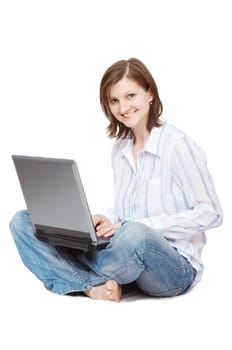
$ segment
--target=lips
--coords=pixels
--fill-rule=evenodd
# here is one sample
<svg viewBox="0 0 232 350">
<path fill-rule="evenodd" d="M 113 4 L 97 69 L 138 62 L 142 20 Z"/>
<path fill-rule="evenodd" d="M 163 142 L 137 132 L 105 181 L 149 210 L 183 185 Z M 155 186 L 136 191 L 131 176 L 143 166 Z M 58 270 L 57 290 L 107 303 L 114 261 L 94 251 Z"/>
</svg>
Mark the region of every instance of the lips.
<svg viewBox="0 0 232 350">
<path fill-rule="evenodd" d="M 128 119 L 132 117 L 133 117 L 136 112 L 136 109 L 134 112 L 128 113 L 123 114 L 124 119 L 125 118 L 129 118 Z"/>
</svg>

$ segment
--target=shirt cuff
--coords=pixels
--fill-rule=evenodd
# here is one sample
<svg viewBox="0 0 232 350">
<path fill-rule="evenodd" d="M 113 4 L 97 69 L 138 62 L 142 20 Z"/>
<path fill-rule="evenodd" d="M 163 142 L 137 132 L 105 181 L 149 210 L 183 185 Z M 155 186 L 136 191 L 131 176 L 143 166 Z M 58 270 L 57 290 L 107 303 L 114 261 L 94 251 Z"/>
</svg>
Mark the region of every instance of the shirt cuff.
<svg viewBox="0 0 232 350">
<path fill-rule="evenodd" d="M 164 228 L 163 224 L 161 222 L 162 218 L 166 216 L 165 214 L 161 215 L 152 217 L 137 219 L 136 221 L 144 224 L 156 230 L 158 230 L 162 231 Z"/>
<path fill-rule="evenodd" d="M 105 216 L 109 219 L 110 223 L 114 224 L 115 223 L 117 222 L 115 210 L 113 208 L 109 208 L 102 214 Z"/>
</svg>

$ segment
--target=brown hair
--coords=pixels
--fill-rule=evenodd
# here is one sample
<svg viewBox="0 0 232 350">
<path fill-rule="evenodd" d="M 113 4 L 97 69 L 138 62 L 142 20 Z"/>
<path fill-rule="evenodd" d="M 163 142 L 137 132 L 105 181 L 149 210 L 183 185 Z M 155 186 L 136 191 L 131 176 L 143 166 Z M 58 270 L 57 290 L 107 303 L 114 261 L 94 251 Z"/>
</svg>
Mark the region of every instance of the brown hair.
<svg viewBox="0 0 232 350">
<path fill-rule="evenodd" d="M 113 115 L 110 110 L 109 103 L 109 92 L 111 87 L 118 82 L 125 76 L 130 79 L 133 80 L 147 91 L 149 89 L 153 98 L 152 103 L 150 106 L 149 116 L 147 126 L 148 132 L 154 127 L 158 127 L 162 125 L 159 119 L 162 113 L 163 109 L 162 103 L 159 97 L 158 90 L 155 82 L 150 72 L 142 62 L 135 58 L 132 58 L 128 60 L 121 60 L 115 63 L 108 68 L 105 72 L 102 78 L 100 85 L 100 101 L 102 109 L 107 118 L 109 119 L 110 123 L 107 128 L 108 136 L 111 138 L 125 138 L 129 135 L 132 136 L 131 130 L 123 124 L 118 121 Z"/>
</svg>

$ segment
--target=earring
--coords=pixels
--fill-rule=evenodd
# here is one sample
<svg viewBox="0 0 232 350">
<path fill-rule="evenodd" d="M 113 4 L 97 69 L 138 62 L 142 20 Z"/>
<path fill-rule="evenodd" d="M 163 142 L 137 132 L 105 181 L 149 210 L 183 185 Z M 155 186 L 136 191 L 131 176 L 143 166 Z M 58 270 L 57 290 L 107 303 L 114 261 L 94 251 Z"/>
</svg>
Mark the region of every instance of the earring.
<svg viewBox="0 0 232 350">
<path fill-rule="evenodd" d="M 153 101 L 150 101 L 149 104 L 152 105 Z"/>
</svg>

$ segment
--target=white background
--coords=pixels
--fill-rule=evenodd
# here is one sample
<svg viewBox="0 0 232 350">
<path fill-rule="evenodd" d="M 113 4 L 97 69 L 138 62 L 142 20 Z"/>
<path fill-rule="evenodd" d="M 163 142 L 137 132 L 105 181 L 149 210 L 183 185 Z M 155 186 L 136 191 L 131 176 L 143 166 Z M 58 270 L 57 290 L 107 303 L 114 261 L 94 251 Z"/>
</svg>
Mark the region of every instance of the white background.
<svg viewBox="0 0 232 350">
<path fill-rule="evenodd" d="M 22 1 L 1 0 L 0 5 L 0 159 L 1 163 L 0 178 L 1 211 L 0 234 L 0 310 L 1 328 L 0 349 L 79 349 L 83 348 L 112 349 L 129 347 L 135 349 L 203 349 L 213 346 L 224 350 L 231 349 L 231 254 L 231 226 L 228 222 L 231 198 L 231 175 L 230 163 L 231 141 L 230 120 L 232 116 L 231 100 L 232 62 L 231 46 L 232 18 L 229 0 L 182 0 L 138 1 L 134 0 L 46 1 Z M 99 106 L 99 82 L 106 68 L 117 60 L 137 57 L 145 63 L 156 80 L 164 107 L 164 116 L 169 122 L 182 129 L 204 149 L 208 157 L 208 163 L 225 216 L 223 227 L 207 232 L 208 241 L 203 256 L 206 270 L 202 281 L 191 293 L 174 299 L 127 298 L 119 304 L 92 300 L 85 297 L 61 297 L 46 291 L 41 284 L 22 264 L 9 232 L 8 223 L 15 211 L 25 206 L 11 159 L 11 154 L 22 154 L 74 158 L 78 163 L 92 212 L 98 212 L 113 204 L 112 176 L 110 162 L 110 150 L 113 142 L 107 138 L 105 130 L 107 122 Z"/>
</svg>

